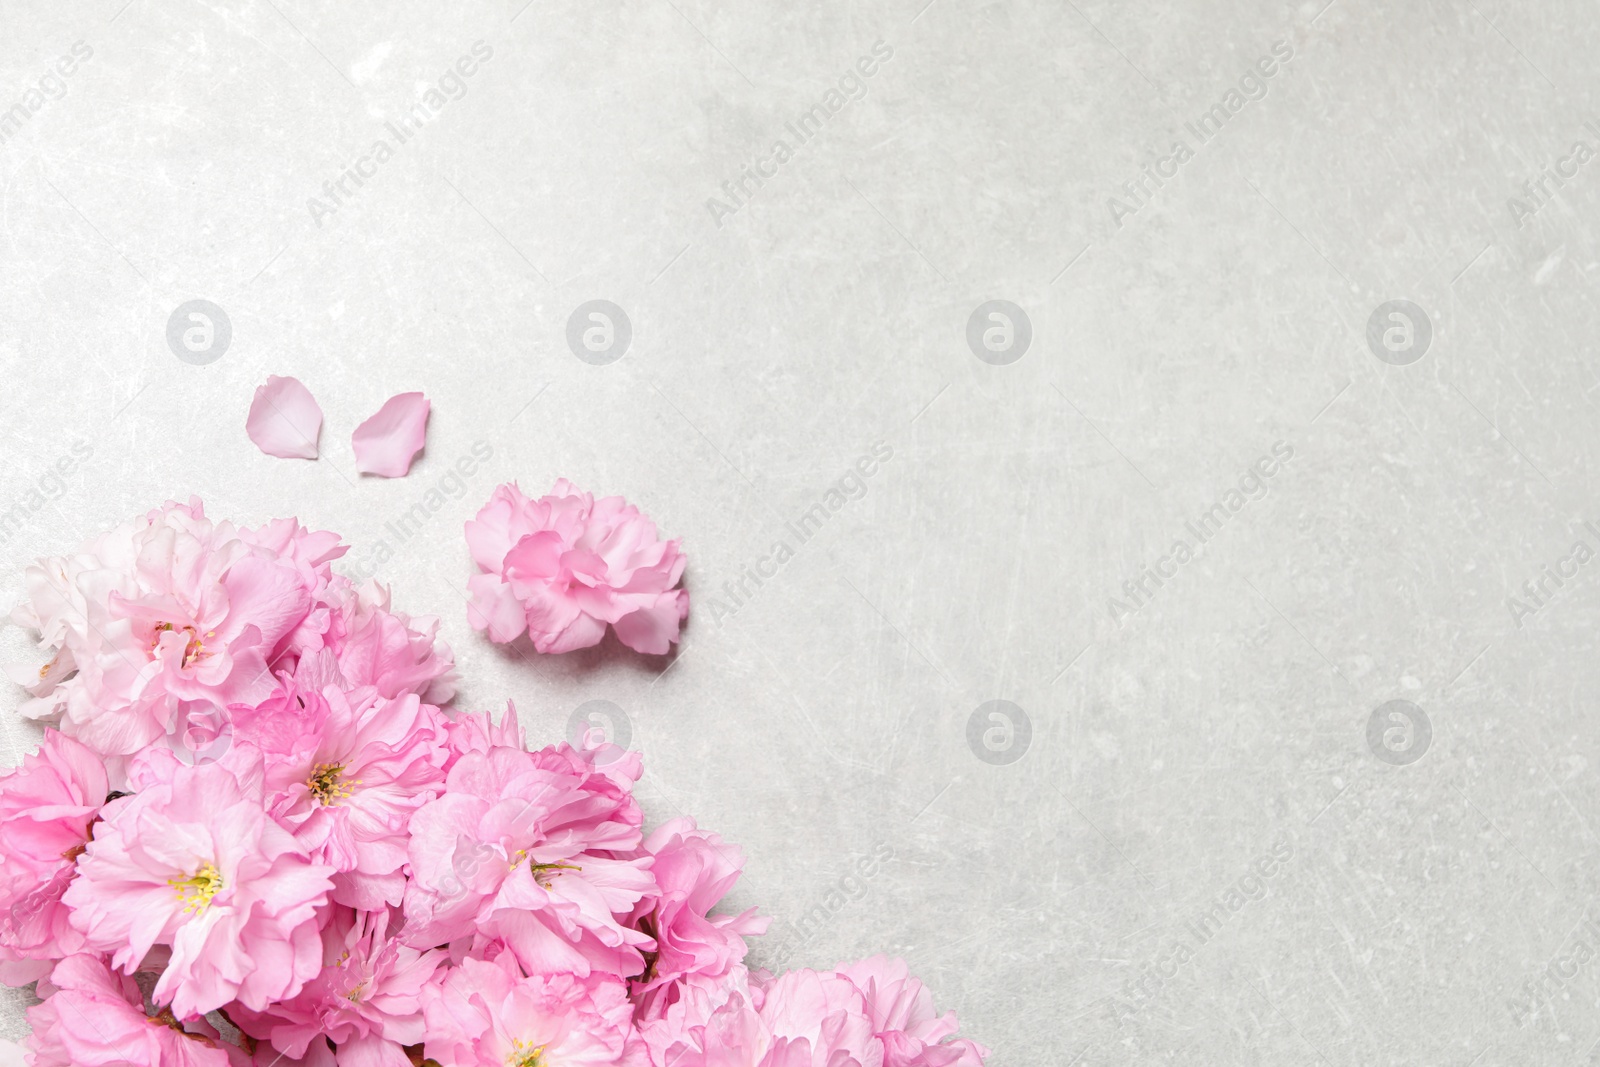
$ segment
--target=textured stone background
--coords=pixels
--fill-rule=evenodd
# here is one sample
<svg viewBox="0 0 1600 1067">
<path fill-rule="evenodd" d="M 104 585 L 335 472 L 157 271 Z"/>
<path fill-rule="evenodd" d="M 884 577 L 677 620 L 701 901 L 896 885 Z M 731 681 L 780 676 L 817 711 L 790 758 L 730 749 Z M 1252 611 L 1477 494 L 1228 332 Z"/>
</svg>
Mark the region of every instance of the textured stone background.
<svg viewBox="0 0 1600 1067">
<path fill-rule="evenodd" d="M 0 0 L 0 541 L 7 599 L 22 565 L 171 496 L 201 495 L 213 514 L 254 522 L 289 512 L 348 537 L 348 570 L 375 571 L 406 610 L 441 614 L 465 676 L 462 706 L 516 704 L 535 736 L 554 739 L 586 701 L 611 701 L 648 763 L 641 791 L 653 819 L 689 811 L 749 851 L 736 906 L 758 904 L 777 921 L 756 962 L 816 966 L 881 950 L 903 954 L 1002 1067 L 1172 1063 L 1509 1064 L 1590 1062 L 1600 1041 L 1600 803 L 1595 505 L 1598 135 L 1595 8 L 1569 0 L 928 2 L 804 3 L 626 0 L 376 3 Z M 558 476 L 634 500 L 687 545 L 695 612 L 677 660 L 655 663 L 616 647 L 551 659 L 487 646 L 465 624 L 462 522 L 500 479 L 542 491 Z M 300 376 L 328 413 L 320 463 L 265 459 L 242 430 L 250 393 L 270 372 Z M 390 394 L 417 388 L 435 401 L 427 454 L 404 481 L 357 477 L 348 434 Z M 591 299 L 623 309 L 632 337 L 615 362 L 568 343 L 568 319 Z M 222 310 L 232 339 L 178 359 L 168 320 L 197 298 Z M 1170 551 L 1208 511 L 1220 528 L 1189 560 Z M 409 537 L 391 527 L 433 489 L 442 505 Z M 785 526 L 820 502 L 828 518 L 803 545 Z M 460 483 L 450 473 L 478 441 L 493 457 Z M 802 144 L 787 128 L 820 102 L 821 129 Z M 757 165 L 769 176 L 736 200 L 721 188 Z M 23 996 L 9 996 L 0 1034 L 21 1035 Z M 859 482 L 846 476 L 875 446 L 893 454 Z M 11 762 L 33 735 L 7 719 Z M 769 553 L 787 535 L 796 551 L 774 572 Z M 387 127 L 421 115 L 403 144 Z"/>
</svg>

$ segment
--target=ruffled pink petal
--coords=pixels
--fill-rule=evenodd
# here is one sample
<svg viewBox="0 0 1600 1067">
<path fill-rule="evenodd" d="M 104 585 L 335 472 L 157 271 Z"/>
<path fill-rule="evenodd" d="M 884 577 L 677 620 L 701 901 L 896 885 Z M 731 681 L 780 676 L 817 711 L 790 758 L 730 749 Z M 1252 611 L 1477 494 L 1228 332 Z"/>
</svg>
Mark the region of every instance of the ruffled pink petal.
<svg viewBox="0 0 1600 1067">
<path fill-rule="evenodd" d="M 653 605 L 639 609 L 617 620 L 614 624 L 615 632 L 622 643 L 637 652 L 655 655 L 668 653 L 671 645 L 679 640 L 681 624 L 688 614 L 689 600 L 687 591 L 679 589 L 663 594 Z"/>
<path fill-rule="evenodd" d="M 338 1061 L 340 1067 L 411 1067 L 411 1062 L 399 1043 L 374 1035 L 369 1035 L 344 1042 L 339 1046 Z"/>
<path fill-rule="evenodd" d="M 478 574 L 468 580 L 470 599 L 468 614 L 472 627 L 487 632 L 490 639 L 498 643 L 509 643 L 521 635 L 526 628 L 526 616 L 510 585 L 504 582 L 496 574 Z"/>
<path fill-rule="evenodd" d="M 358 471 L 385 477 L 402 477 L 406 475 L 415 456 L 423 448 L 431 404 L 421 392 L 400 393 L 386 401 L 376 414 L 364 421 L 354 432 L 353 443 Z"/>
<path fill-rule="evenodd" d="M 557 654 L 595 646 L 600 643 L 604 635 L 606 624 L 590 616 L 578 614 L 568 623 L 556 630 L 535 632 L 530 628 L 530 632 L 536 651 L 545 654 Z"/>
<path fill-rule="evenodd" d="M 294 377 L 269 376 L 266 384 L 257 388 L 247 417 L 246 428 L 250 439 L 267 455 L 282 458 L 316 459 L 318 455 L 318 441 L 323 421 L 323 413 L 308 389 Z"/>
</svg>

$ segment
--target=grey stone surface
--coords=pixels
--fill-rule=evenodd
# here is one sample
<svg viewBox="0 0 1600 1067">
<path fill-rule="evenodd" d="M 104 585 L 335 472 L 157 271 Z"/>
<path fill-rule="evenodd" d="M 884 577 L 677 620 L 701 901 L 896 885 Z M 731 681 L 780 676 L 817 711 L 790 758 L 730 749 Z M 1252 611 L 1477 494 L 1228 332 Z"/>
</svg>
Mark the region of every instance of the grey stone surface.
<svg viewBox="0 0 1600 1067">
<path fill-rule="evenodd" d="M 902 953 L 1002 1067 L 1165 1063 L 1514 1064 L 1591 1062 L 1600 1039 L 1597 593 L 1594 528 L 1600 177 L 1594 6 L 1566 0 L 992 2 L 726 3 L 698 0 L 382 2 L 0 2 L 0 510 L 0 580 L 10 600 L 22 565 L 171 496 L 200 495 L 213 513 L 253 521 L 288 513 L 341 533 L 408 611 L 440 613 L 465 675 L 463 707 L 516 705 L 534 735 L 553 739 L 586 701 L 616 704 L 648 762 L 641 793 L 653 819 L 687 811 L 748 849 L 748 876 L 734 898 L 776 917 L 755 961 L 775 968 Z M 695 614 L 670 670 L 615 648 L 545 659 L 489 647 L 465 623 L 463 521 L 500 479 L 541 491 L 557 476 L 634 500 L 687 545 Z M 243 434 L 250 393 L 270 373 L 299 376 L 327 413 L 319 463 L 266 459 Z M 348 434 L 389 395 L 417 388 L 435 403 L 427 453 L 404 481 L 357 477 Z M 226 349 L 169 347 L 169 319 L 193 299 L 220 307 L 232 330 Z M 569 347 L 569 319 L 597 299 L 622 309 L 632 334 L 618 355 L 600 319 L 585 353 Z M 412 536 L 390 528 L 432 488 L 448 499 Z M 480 440 L 494 458 L 459 490 L 447 473 Z M 828 517 L 803 544 L 786 527 L 820 501 Z M 21 1035 L 23 997 L 0 1009 L 0 1035 Z M 893 456 L 858 481 L 850 472 L 875 446 Z M 32 735 L 5 715 L 13 762 Z"/>
</svg>

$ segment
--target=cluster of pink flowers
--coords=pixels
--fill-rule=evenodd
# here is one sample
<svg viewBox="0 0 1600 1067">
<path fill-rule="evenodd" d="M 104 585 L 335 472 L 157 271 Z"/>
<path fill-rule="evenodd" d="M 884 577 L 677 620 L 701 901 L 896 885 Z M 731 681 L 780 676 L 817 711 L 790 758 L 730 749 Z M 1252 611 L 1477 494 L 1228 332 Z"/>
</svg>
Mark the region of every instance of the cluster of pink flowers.
<svg viewBox="0 0 1600 1067">
<path fill-rule="evenodd" d="M 453 659 L 431 620 L 396 613 L 379 586 L 357 587 L 330 569 L 344 547 L 290 519 L 251 529 L 208 519 L 197 501 L 166 506 L 28 572 L 26 599 L 12 617 L 39 632 L 44 659 L 14 671 L 32 693 L 24 713 L 48 723 L 41 748 L 0 779 L 0 981 L 37 985 L 26 1055 L 30 1066 L 347 1067 L 980 1067 L 987 1050 L 962 1037 L 901 962 L 875 958 L 827 972 L 797 971 L 777 977 L 745 967 L 746 940 L 768 924 L 753 913 L 712 914 L 743 870 L 741 851 L 682 817 L 646 833 L 633 787 L 643 770 L 638 755 L 608 746 L 527 748 L 512 707 L 500 717 L 445 710 L 454 688 Z M 527 548 L 527 566 L 577 553 L 656 572 L 631 593 L 659 597 L 681 572 L 681 557 L 649 549 L 650 536 Z M 527 544 L 516 507 L 477 535 Z M 669 614 L 655 599 L 590 617 L 614 624 L 639 611 Z"/>
</svg>

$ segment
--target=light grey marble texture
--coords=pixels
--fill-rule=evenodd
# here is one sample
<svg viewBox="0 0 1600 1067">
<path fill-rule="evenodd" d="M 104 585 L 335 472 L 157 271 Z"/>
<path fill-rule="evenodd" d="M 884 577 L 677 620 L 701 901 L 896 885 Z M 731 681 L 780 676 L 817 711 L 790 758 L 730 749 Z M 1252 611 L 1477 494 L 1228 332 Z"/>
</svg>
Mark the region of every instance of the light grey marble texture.
<svg viewBox="0 0 1600 1067">
<path fill-rule="evenodd" d="M 1595 325 L 1600 322 L 1600 14 L 1576 0 L 1315 0 L 720 2 L 713 0 L 343 0 L 0 0 L 0 590 L 13 599 L 22 565 L 171 497 L 201 496 L 212 513 L 252 522 L 290 513 L 348 538 L 347 573 L 376 573 L 406 611 L 440 614 L 464 676 L 462 707 L 516 706 L 535 737 L 556 739 L 586 701 L 610 701 L 647 761 L 640 792 L 652 820 L 688 812 L 748 850 L 747 876 L 732 900 L 775 917 L 756 964 L 821 966 L 880 951 L 903 955 L 1001 1067 L 1148 1064 L 1570 1064 L 1600 1056 L 1600 689 Z M 551 658 L 489 646 L 466 624 L 463 522 L 502 479 L 542 492 L 559 476 L 636 502 L 686 545 L 695 612 L 671 666 L 615 647 Z M 320 462 L 267 459 L 243 433 L 251 393 L 270 373 L 299 376 L 327 412 Z M 418 388 L 435 404 L 426 454 L 402 481 L 357 477 L 348 436 L 388 395 Z M 35 739 L 0 694 L 8 763 Z M 21 1036 L 25 996 L 0 1006 L 0 1036 Z M 464 480 L 451 473 L 479 442 L 493 456 Z"/>
</svg>

